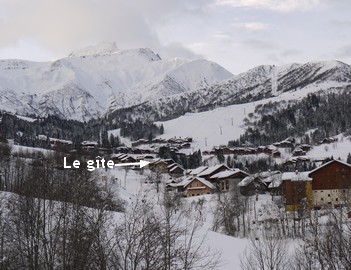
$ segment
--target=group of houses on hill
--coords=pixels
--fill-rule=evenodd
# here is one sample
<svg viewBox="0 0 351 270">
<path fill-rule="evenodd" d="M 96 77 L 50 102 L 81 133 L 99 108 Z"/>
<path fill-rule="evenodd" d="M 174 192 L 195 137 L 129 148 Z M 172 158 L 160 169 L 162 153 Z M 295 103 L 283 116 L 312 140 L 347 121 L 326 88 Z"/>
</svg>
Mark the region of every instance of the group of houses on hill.
<svg viewBox="0 0 351 270">
<path fill-rule="evenodd" d="M 234 147 L 222 146 L 216 147 L 210 151 L 206 150 L 201 153 L 204 155 L 217 155 L 220 153 L 224 155 L 232 155 L 230 154 L 239 155 L 265 154 L 275 158 L 281 158 L 282 154 L 279 150 L 279 148 L 287 148 L 291 150 L 292 156 L 297 157 L 306 155 L 306 153 L 312 149 L 312 146 L 308 144 L 297 144 L 294 138 L 290 137 L 280 142 L 273 143 L 273 145 L 266 146 L 250 147 Z"/>
<path fill-rule="evenodd" d="M 185 197 L 195 196 L 213 193 L 217 191 L 225 192 L 231 189 L 241 181 L 245 177 L 249 175 L 245 172 L 238 169 L 229 169 L 224 163 L 219 165 L 211 166 L 202 166 L 193 170 L 189 171 L 187 176 L 182 181 L 178 182 L 173 180 L 165 186 L 168 191 L 174 191 L 181 192 Z"/>
<path fill-rule="evenodd" d="M 282 172 L 277 171 L 271 172 L 263 172 L 246 177 L 238 184 L 240 191 L 243 195 L 252 195 L 269 191 L 274 195 L 281 195 L 284 197 L 285 207 L 287 211 L 295 211 L 302 208 L 311 209 L 318 209 L 332 207 L 338 207 L 346 203 L 351 201 L 351 165 L 338 160 L 332 160 L 311 171 L 305 172 Z"/>
<path fill-rule="evenodd" d="M 131 144 L 132 147 L 137 147 L 143 145 L 158 144 L 176 146 L 182 148 L 190 148 L 191 144 L 193 140 L 191 137 L 181 138 L 182 137 L 177 138 L 175 137 L 173 138 L 166 139 L 162 138 L 156 138 L 151 141 L 144 139 L 140 139 L 136 141 L 133 141 Z"/>
<path fill-rule="evenodd" d="M 219 191 L 224 192 L 231 190 L 233 187 L 237 187 L 243 196 L 252 196 L 261 193 L 269 192 L 273 195 L 278 195 L 284 197 L 285 209 L 288 211 L 296 211 L 300 209 L 319 209 L 333 207 L 338 207 L 346 203 L 351 201 L 351 165 L 338 160 L 332 160 L 311 171 L 305 172 L 288 172 L 272 171 L 262 172 L 250 175 L 242 170 L 236 169 L 229 169 L 226 165 L 222 164 L 214 166 L 204 166 L 188 171 L 186 175 L 179 181 L 173 180 L 166 184 L 166 190 L 179 192 L 184 196 L 188 197 L 214 193 Z"/>
<path fill-rule="evenodd" d="M 297 173 L 290 179 L 283 181 L 283 185 L 282 187 L 284 194 L 286 210 L 296 211 L 302 207 L 318 209 L 333 207 L 339 207 L 346 203 L 350 203 L 351 199 L 351 165 L 338 160 L 332 160 L 309 172 Z"/>
<path fill-rule="evenodd" d="M 136 162 L 142 159 L 150 161 L 148 168 L 156 173 L 169 174 L 171 179 L 166 185 L 166 190 L 179 192 L 183 196 L 188 197 L 214 193 L 215 192 L 226 192 L 236 187 L 243 196 L 251 196 L 263 193 L 270 192 L 272 196 L 277 195 L 284 197 L 285 209 L 288 211 L 295 211 L 302 208 L 309 209 L 318 209 L 332 207 L 338 207 L 351 200 L 351 165 L 339 160 L 332 160 L 322 165 L 311 171 L 301 172 L 297 171 L 291 172 L 269 171 L 250 174 L 239 169 L 231 169 L 223 164 L 212 166 L 203 166 L 190 170 L 185 170 L 178 164 L 171 159 L 167 159 L 155 158 L 151 155 L 146 155 L 132 156 L 127 154 L 119 153 L 111 156 L 115 163 Z"/>
</svg>

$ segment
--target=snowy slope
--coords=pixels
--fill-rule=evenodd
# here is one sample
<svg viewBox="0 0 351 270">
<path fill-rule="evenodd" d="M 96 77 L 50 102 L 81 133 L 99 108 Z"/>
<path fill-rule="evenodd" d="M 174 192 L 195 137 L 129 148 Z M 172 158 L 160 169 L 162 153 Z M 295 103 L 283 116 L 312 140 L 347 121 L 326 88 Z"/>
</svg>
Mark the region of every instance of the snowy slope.
<svg viewBox="0 0 351 270">
<path fill-rule="evenodd" d="M 72 53 L 68 57 L 51 62 L 40 63 L 18 60 L 0 60 L 0 108 L 23 115 L 29 113 L 43 116 L 49 114 L 56 114 L 66 118 L 81 120 L 87 120 L 93 117 L 101 116 L 109 110 L 131 106 L 149 100 L 195 90 L 202 87 L 206 87 L 225 79 L 232 78 L 232 74 L 215 63 L 204 60 L 190 61 L 182 59 L 163 60 L 155 53 L 149 49 L 118 50 L 114 44 L 102 44 L 104 45 L 86 48 Z"/>
<path fill-rule="evenodd" d="M 258 66 L 244 73 L 233 76 L 231 79 L 221 81 L 210 86 L 193 91 L 185 91 L 179 94 L 174 93 L 172 96 L 164 96 L 161 92 L 158 99 L 154 99 L 136 106 L 131 110 L 126 111 L 126 116 L 132 115 L 135 118 L 148 119 L 152 121 L 162 121 L 176 118 L 190 112 L 208 111 L 220 107 L 224 107 L 236 104 L 242 104 L 255 101 L 266 100 L 271 97 L 285 95 L 285 93 L 293 91 L 298 95 L 305 95 L 306 92 L 317 91 L 327 91 L 332 88 L 341 90 L 351 86 L 351 66 L 337 61 L 322 61 L 318 62 L 311 62 L 304 64 L 290 64 L 282 66 Z M 123 111 L 118 111 L 118 114 L 123 113 Z M 112 119 L 117 116 L 112 114 Z"/>
<path fill-rule="evenodd" d="M 265 104 L 271 102 L 276 102 L 292 100 L 299 100 L 305 97 L 309 93 L 320 91 L 323 88 L 327 89 L 338 84 L 332 83 L 325 83 L 323 84 L 312 84 L 305 87 L 298 91 L 292 91 L 284 92 L 277 96 L 257 101 L 217 108 L 209 111 L 194 113 L 188 113 L 183 116 L 168 121 L 158 122 L 156 124 L 163 124 L 164 128 L 164 134 L 159 137 L 163 138 L 192 136 L 194 141 L 193 146 L 195 150 L 199 149 L 204 150 L 212 149 L 213 146 L 226 145 L 230 139 L 231 140 L 238 139 L 245 131 L 244 119 L 250 114 L 254 112 L 256 106 L 260 104 Z"/>
</svg>

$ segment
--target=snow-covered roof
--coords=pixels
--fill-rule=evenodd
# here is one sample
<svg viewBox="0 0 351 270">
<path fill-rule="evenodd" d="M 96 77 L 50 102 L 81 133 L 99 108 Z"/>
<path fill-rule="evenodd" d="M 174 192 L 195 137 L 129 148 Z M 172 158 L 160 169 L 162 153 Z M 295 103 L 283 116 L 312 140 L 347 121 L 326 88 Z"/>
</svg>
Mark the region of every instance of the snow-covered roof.
<svg viewBox="0 0 351 270">
<path fill-rule="evenodd" d="M 190 171 L 190 175 L 196 175 L 202 172 L 208 168 L 208 166 L 201 166 L 197 168 Z"/>
<path fill-rule="evenodd" d="M 276 174 L 278 174 L 281 172 L 279 171 L 262 171 L 264 172 L 260 172 L 258 175 L 262 178 L 266 178 Z"/>
<path fill-rule="evenodd" d="M 85 145 L 96 145 L 97 147 L 98 143 L 97 142 L 91 141 L 84 141 L 80 144 L 84 146 Z"/>
<path fill-rule="evenodd" d="M 345 165 L 349 167 L 351 167 L 351 165 L 345 162 L 338 160 L 332 160 L 328 162 L 315 169 L 310 172 L 309 171 L 309 175 L 310 175 L 316 171 L 317 171 L 322 168 L 332 163 L 333 162 L 337 162 L 341 164 Z"/>
<path fill-rule="evenodd" d="M 127 154 L 119 153 L 117 154 L 113 154 L 112 153 L 111 158 L 120 158 L 126 155 Z"/>
<path fill-rule="evenodd" d="M 168 171 L 172 172 L 178 168 L 182 170 L 184 170 L 179 166 L 177 165 L 175 166 Z"/>
<path fill-rule="evenodd" d="M 229 169 L 226 165 L 222 164 L 218 164 L 220 165 L 211 166 L 209 167 L 205 170 L 198 174 L 199 177 L 206 176 L 214 172 L 218 169 L 222 167 L 223 165 L 227 170 Z"/>
<path fill-rule="evenodd" d="M 168 164 L 167 168 L 170 169 L 175 166 L 177 166 L 177 164 L 175 163 L 173 163 L 169 165 Z"/>
<path fill-rule="evenodd" d="M 212 189 L 215 189 L 215 187 L 212 183 L 205 179 L 200 177 L 192 177 L 194 178 L 190 178 L 190 179 L 184 186 L 184 188 L 189 185 L 189 184 L 195 180 L 197 180 L 204 184 L 205 185 Z"/>
<path fill-rule="evenodd" d="M 239 187 L 243 187 L 248 185 L 254 180 L 256 176 L 255 175 L 252 175 L 248 176 L 241 180 L 238 184 Z"/>
<path fill-rule="evenodd" d="M 49 137 L 49 141 L 52 142 L 58 142 L 64 144 L 72 144 L 72 141 L 60 139 L 54 138 Z M 47 136 L 45 135 L 38 135 L 37 138 L 41 140 L 47 140 Z"/>
<path fill-rule="evenodd" d="M 306 172 L 284 172 L 282 175 L 281 180 L 284 181 L 288 180 L 295 181 L 312 181 L 312 179 L 313 178 L 309 177 L 310 172 L 308 171 Z"/>
<path fill-rule="evenodd" d="M 210 179 L 221 179 L 230 177 L 239 173 L 244 173 L 242 174 L 249 175 L 243 171 L 239 169 L 234 169 L 232 170 L 227 170 L 219 172 L 210 177 Z"/>
<path fill-rule="evenodd" d="M 262 179 L 263 182 L 267 183 L 271 183 L 277 180 L 277 179 L 281 179 L 282 174 L 280 173 L 276 174 L 274 174 Z"/>
</svg>

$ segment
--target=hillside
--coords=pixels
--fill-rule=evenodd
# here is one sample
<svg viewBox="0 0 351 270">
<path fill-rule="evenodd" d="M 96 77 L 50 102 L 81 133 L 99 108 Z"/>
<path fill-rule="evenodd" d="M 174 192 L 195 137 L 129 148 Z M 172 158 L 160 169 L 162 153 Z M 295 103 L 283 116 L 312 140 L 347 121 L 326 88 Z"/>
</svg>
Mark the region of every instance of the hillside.
<svg viewBox="0 0 351 270">
<path fill-rule="evenodd" d="M 41 63 L 19 60 L 0 60 L 0 109 L 23 115 L 29 114 L 39 116 L 45 116 L 49 114 L 54 114 L 63 118 L 84 121 L 101 116 L 108 111 L 139 104 L 148 101 L 206 87 L 223 80 L 232 77 L 232 74 L 220 66 L 212 62 L 204 60 L 191 61 L 177 58 L 166 60 L 162 60 L 159 55 L 148 49 L 118 50 L 116 46 L 112 44 L 87 48 L 71 53 L 69 57 L 59 59 L 53 62 L 45 62 Z"/>
<path fill-rule="evenodd" d="M 226 80 L 219 82 L 208 87 L 172 96 L 163 96 L 159 99 L 154 99 L 146 102 L 140 105 L 124 109 L 118 110 L 108 115 L 108 119 L 124 118 L 131 117 L 158 121 L 174 119 L 189 112 L 195 112 L 208 111 L 220 107 L 224 107 L 235 104 L 242 104 L 267 99 L 275 96 L 285 98 L 285 93 L 290 92 L 295 92 L 296 96 L 304 96 L 308 93 L 321 90 L 326 91 L 332 88 L 339 88 L 344 89 L 351 84 L 351 66 L 337 61 L 324 61 L 319 62 L 311 62 L 304 64 L 291 64 L 278 67 L 274 66 L 260 66 Z"/>
</svg>

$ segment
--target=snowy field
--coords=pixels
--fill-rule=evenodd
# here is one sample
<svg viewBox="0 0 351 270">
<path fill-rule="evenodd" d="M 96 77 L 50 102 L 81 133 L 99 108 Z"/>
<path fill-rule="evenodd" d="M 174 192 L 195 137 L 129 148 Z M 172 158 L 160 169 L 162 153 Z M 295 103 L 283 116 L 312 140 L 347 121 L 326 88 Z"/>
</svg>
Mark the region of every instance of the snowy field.
<svg viewBox="0 0 351 270">
<path fill-rule="evenodd" d="M 205 244 L 218 251 L 221 253 L 221 266 L 217 269 L 224 270 L 233 270 L 240 269 L 240 258 L 247 247 L 249 243 L 248 239 L 232 237 L 209 230 L 212 226 L 212 213 L 213 213 L 216 201 L 216 194 L 211 194 L 209 195 L 204 195 L 183 199 L 183 203 L 188 206 L 192 205 L 194 201 L 198 201 L 200 199 L 205 199 L 203 210 L 203 220 L 204 224 L 200 231 L 201 234 L 206 236 Z M 156 186 L 147 182 L 148 170 L 144 170 L 143 175 L 139 171 L 129 170 L 127 172 L 122 168 L 115 168 L 107 171 L 101 170 L 95 170 L 97 175 L 103 174 L 106 175 L 109 183 L 113 183 L 111 187 L 116 194 L 128 203 L 145 194 L 154 202 L 157 209 L 162 192 L 156 193 Z M 266 218 L 274 217 L 275 213 L 273 203 L 270 195 L 266 194 L 258 195 L 258 201 L 252 200 L 256 204 L 257 214 L 257 220 L 263 220 Z M 164 175 L 162 180 L 163 184 L 165 180 L 169 180 L 169 176 Z M 161 187 L 162 191 L 164 187 L 164 183 Z"/>
</svg>

